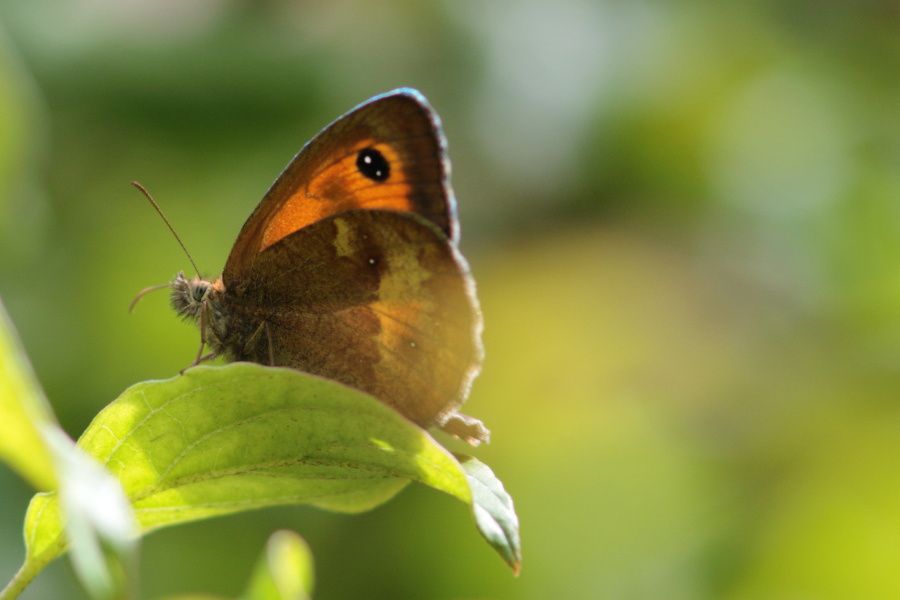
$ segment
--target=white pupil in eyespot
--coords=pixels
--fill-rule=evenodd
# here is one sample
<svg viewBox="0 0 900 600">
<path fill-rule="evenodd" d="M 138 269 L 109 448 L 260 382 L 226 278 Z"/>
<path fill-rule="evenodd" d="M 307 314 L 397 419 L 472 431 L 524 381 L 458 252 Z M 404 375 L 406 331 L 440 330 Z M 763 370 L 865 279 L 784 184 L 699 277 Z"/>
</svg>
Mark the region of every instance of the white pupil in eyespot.
<svg viewBox="0 0 900 600">
<path fill-rule="evenodd" d="M 390 165 L 381 152 L 374 148 L 370 147 L 361 150 L 357 156 L 356 165 L 359 170 L 364 176 L 377 182 L 381 182 L 387 180 L 390 175 Z"/>
</svg>

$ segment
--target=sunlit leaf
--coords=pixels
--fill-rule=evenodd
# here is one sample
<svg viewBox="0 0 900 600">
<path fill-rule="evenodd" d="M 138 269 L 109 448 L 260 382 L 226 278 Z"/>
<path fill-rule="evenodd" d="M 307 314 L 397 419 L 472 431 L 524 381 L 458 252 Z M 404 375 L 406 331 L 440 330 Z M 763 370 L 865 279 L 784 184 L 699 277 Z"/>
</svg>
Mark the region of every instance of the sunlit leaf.
<svg viewBox="0 0 900 600">
<path fill-rule="evenodd" d="M 199 367 L 171 380 L 140 383 L 127 390 L 95 418 L 77 444 L 119 477 L 143 531 L 204 518 L 274 505 L 309 504 L 341 512 L 362 512 L 387 501 L 410 481 L 417 481 L 471 503 L 469 484 L 457 461 L 421 429 L 370 396 L 334 382 L 288 370 L 238 362 L 224 367 Z M 45 565 L 65 550 L 60 528 L 59 506 L 55 493 L 37 494 L 30 504 L 26 518 L 26 543 L 32 563 Z"/>
<path fill-rule="evenodd" d="M 467 476 L 472 494 L 472 506 L 479 532 L 513 569 L 515 573 L 519 573 L 521 562 L 521 548 L 518 518 L 515 512 L 512 499 L 500 481 L 489 467 L 471 456 L 458 455 L 461 465 Z"/>
<path fill-rule="evenodd" d="M 52 413 L 36 380 L 4 308 L 0 301 L 0 458 L 11 466 L 37 488 L 45 490 L 55 488 L 56 480 L 51 455 L 41 436 L 41 427 L 54 422 Z"/>
<path fill-rule="evenodd" d="M 291 531 L 278 531 L 270 537 L 263 554 L 253 574 L 247 590 L 243 597 L 244 600 L 307 600 L 311 597 L 314 579 L 312 557 L 308 547 L 301 537 Z"/>
</svg>

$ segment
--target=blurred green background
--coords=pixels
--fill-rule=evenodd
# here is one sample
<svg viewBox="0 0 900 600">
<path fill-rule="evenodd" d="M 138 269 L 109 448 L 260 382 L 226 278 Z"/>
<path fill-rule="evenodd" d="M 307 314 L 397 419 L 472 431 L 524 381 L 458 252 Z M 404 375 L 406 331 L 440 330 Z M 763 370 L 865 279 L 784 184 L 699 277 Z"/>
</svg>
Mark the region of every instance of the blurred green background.
<svg viewBox="0 0 900 600">
<path fill-rule="evenodd" d="M 517 580 L 478 537 L 466 508 L 447 496 L 414 487 L 372 513 L 347 518 L 301 507 L 268 510 L 160 531 L 144 539 L 140 587 L 145 597 L 194 590 L 236 595 L 242 588 L 266 538 L 276 528 L 292 528 L 308 539 L 316 560 L 318 598 L 528 599 L 565 598 L 900 598 L 900 8 L 895 1 L 624 2 L 612 0 L 259 1 L 211 0 L 34 0 L 0 3 L 0 290 L 64 428 L 76 437 L 99 409 L 134 381 L 171 376 L 194 357 L 197 329 L 174 318 L 163 294 L 148 297 L 131 317 L 125 309 L 138 288 L 165 281 L 189 264 L 162 224 L 128 182 L 138 178 L 153 191 L 207 275 L 218 274 L 240 226 L 275 176 L 303 143 L 330 120 L 371 95 L 406 84 L 423 90 L 445 121 L 461 214 L 464 251 L 472 263 L 485 313 L 487 361 L 466 408 L 493 428 L 494 442 L 475 453 L 494 468 L 518 503 L 524 547 L 523 573 Z M 31 491 L 5 467 L 0 472 L 0 581 L 10 578 L 22 558 L 21 521 Z M 67 561 L 59 561 L 24 594 L 30 599 L 82 597 Z"/>
</svg>

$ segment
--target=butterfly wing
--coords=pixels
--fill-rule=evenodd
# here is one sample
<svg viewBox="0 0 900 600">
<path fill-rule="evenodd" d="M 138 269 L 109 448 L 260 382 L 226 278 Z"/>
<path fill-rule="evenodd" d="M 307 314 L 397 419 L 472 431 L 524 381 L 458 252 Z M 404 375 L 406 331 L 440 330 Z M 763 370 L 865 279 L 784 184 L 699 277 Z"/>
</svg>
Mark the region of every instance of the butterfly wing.
<svg viewBox="0 0 900 600">
<path fill-rule="evenodd" d="M 355 210 L 324 218 L 276 242 L 261 253 L 238 286 L 226 289 L 227 310 L 239 327 L 226 342 L 235 359 L 268 363 L 270 350 L 275 365 L 291 367 L 330 378 L 370 393 L 424 427 L 443 423 L 464 400 L 481 363 L 481 317 L 468 268 L 463 258 L 437 227 L 415 214 L 376 210 Z M 269 331 L 254 338 L 253 331 Z"/>
<path fill-rule="evenodd" d="M 262 251 L 294 232 L 331 215 L 354 209 L 383 209 L 416 213 L 433 223 L 454 242 L 458 236 L 455 213 L 455 202 L 448 182 L 449 166 L 446 160 L 445 142 L 439 119 L 424 97 L 413 89 L 399 89 L 371 99 L 345 114 L 323 130 L 300 151 L 271 187 L 243 227 L 228 259 L 223 275 L 226 286 L 240 279 Z"/>
</svg>

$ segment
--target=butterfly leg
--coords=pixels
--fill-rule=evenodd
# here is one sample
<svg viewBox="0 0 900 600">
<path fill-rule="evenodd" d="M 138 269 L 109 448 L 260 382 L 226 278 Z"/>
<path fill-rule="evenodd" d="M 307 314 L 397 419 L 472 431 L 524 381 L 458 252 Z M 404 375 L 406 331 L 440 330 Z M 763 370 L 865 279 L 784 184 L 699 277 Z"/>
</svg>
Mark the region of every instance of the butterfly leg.
<svg viewBox="0 0 900 600">
<path fill-rule="evenodd" d="M 206 344 L 206 334 L 207 306 L 205 303 L 200 311 L 199 322 L 199 327 L 201 336 L 200 345 L 196 356 L 193 362 L 178 373 L 182 374 L 189 368 L 196 366 L 203 362 L 214 358 L 219 354 L 216 352 L 211 352 L 205 355 L 203 354 Z"/>
<path fill-rule="evenodd" d="M 193 362 L 189 366 L 188 368 L 199 364 L 205 359 L 206 355 L 202 355 L 205 348 L 205 340 L 201 339 L 201 342 L 196 356 Z"/>
<path fill-rule="evenodd" d="M 262 321 L 247 340 L 244 345 L 243 350 L 244 356 L 256 356 L 253 352 L 254 346 L 258 339 L 258 338 L 264 331 L 267 339 L 268 359 L 268 366 L 274 366 L 274 351 L 270 327 L 267 321 Z"/>
<path fill-rule="evenodd" d="M 199 356 L 189 365 L 179 371 L 179 374 L 183 374 L 188 369 L 207 361 L 212 360 L 218 357 L 220 355 L 216 352 L 210 352 L 204 355 Z"/>
<path fill-rule="evenodd" d="M 269 366 L 275 366 L 274 361 L 274 351 L 271 333 L 269 325 L 267 321 L 264 322 L 267 339 L 268 352 L 269 362 Z"/>
<path fill-rule="evenodd" d="M 200 342 L 201 342 L 195 359 L 192 366 L 199 364 L 203 356 L 203 351 L 206 344 L 206 329 L 207 321 L 208 305 L 204 302 L 201 307 L 199 318 Z"/>
</svg>

